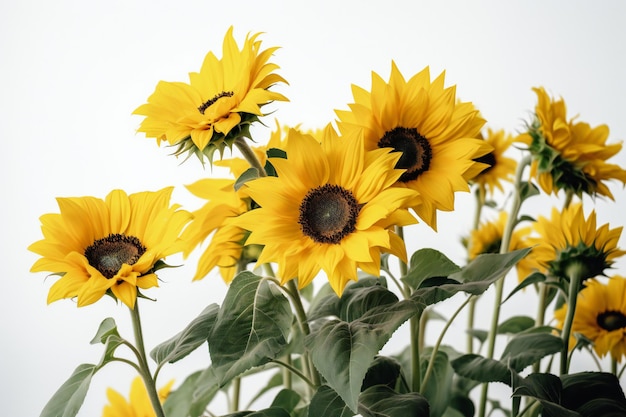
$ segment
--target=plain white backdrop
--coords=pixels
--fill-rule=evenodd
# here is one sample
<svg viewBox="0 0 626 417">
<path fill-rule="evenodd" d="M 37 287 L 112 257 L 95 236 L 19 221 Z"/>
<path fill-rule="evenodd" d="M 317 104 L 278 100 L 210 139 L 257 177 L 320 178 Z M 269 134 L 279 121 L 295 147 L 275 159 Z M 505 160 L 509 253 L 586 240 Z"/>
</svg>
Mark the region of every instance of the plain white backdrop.
<svg viewBox="0 0 626 417">
<path fill-rule="evenodd" d="M 272 105 L 276 112 L 267 121 L 271 127 L 275 116 L 282 124 L 321 127 L 334 119 L 333 109 L 345 109 L 352 100 L 350 84 L 369 88 L 373 70 L 387 80 L 392 59 L 407 78 L 429 64 L 433 78 L 445 69 L 447 85 L 456 84 L 458 98 L 475 103 L 492 128 L 520 131 L 537 101 L 530 87 L 543 86 L 555 96 L 564 96 L 570 113 L 594 125 L 608 123 L 612 142 L 626 138 L 624 58 L 626 54 L 626 7 L 622 1 L 484 1 L 480 2 L 368 1 L 188 1 L 59 1 L 25 0 L 0 3 L 0 83 L 0 137 L 4 146 L 0 155 L 3 209 L 1 215 L 2 300 L 0 304 L 0 372 L 3 380 L 0 401 L 3 416 L 37 416 L 49 398 L 80 363 L 97 363 L 102 347 L 88 345 L 102 319 L 114 316 L 123 335 L 132 336 L 128 311 L 108 298 L 80 310 L 71 299 L 46 306 L 46 295 L 54 278 L 28 272 L 36 257 L 25 248 L 41 238 L 38 216 L 58 210 L 54 197 L 91 195 L 103 197 L 114 187 L 133 192 L 176 186 L 173 200 L 192 210 L 200 206 L 182 186 L 213 173 L 193 159 L 182 164 L 152 140 L 135 133 L 141 119 L 130 113 L 147 99 L 159 80 L 188 81 L 187 72 L 199 70 L 205 54 L 211 49 L 220 57 L 223 35 L 232 24 L 239 45 L 248 32 L 263 32 L 263 47 L 282 46 L 273 59 L 291 85 L 281 90 L 292 102 Z M 216 273 L 199 282 L 191 283 L 194 267 L 193 255 L 180 269 L 163 271 L 161 287 L 148 292 L 159 302 L 141 304 L 148 349 L 177 332 L 209 303 L 220 303 L 227 288 Z M 473 214 L 473 198 L 467 194 L 457 196 L 457 212 L 439 215 L 440 232 L 436 234 L 420 224 L 410 248 L 436 247 L 461 264 L 465 256 L 458 239 L 468 230 Z M 100 416 L 108 385 L 127 395 L 133 373 L 115 363 L 96 375 L 80 416 Z M 610 185 L 617 202 L 596 201 L 599 223 L 623 224 L 626 194 L 619 184 Z M 208 365 L 205 350 L 163 370 L 161 383 L 173 376 L 178 381 L 192 371 Z M 528 206 L 547 214 L 551 201 L 543 199 Z M 612 161 L 626 167 L 626 151 Z M 269 130 L 259 129 L 259 142 L 267 139 Z M 626 275 L 625 262 L 619 261 L 616 272 Z M 451 332 L 451 339 L 465 340 L 463 334 Z M 524 314 L 534 314 L 534 307 L 525 307 Z M 183 263 L 181 258 L 171 258 L 170 263 Z"/>
</svg>

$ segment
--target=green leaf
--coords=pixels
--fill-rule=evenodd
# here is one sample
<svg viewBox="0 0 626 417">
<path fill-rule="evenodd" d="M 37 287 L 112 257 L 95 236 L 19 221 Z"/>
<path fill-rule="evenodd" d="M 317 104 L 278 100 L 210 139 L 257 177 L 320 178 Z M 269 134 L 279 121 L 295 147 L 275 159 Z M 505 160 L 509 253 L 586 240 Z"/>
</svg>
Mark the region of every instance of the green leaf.
<svg viewBox="0 0 626 417">
<path fill-rule="evenodd" d="M 374 360 L 367 371 L 362 384 L 361 391 L 362 391 L 372 386 L 379 385 L 385 385 L 391 388 L 395 387 L 397 380 L 400 376 L 401 370 L 401 364 L 394 358 L 383 356 L 376 356 Z"/>
<path fill-rule="evenodd" d="M 220 389 L 217 380 L 211 367 L 207 369 L 195 372 L 188 376 L 182 384 L 175 390 L 169 394 L 163 406 L 165 414 L 169 417 L 199 417 L 203 415 L 207 406 Z"/>
<path fill-rule="evenodd" d="M 535 321 L 533 318 L 526 316 L 515 316 L 511 317 L 498 325 L 497 332 L 499 334 L 515 334 L 527 330 L 531 328 L 535 325 Z"/>
<path fill-rule="evenodd" d="M 105 346 L 105 350 L 101 359 L 97 367 L 100 368 L 106 364 L 113 360 L 115 351 L 124 341 L 122 338 L 115 334 L 110 334 L 106 339 Z"/>
<path fill-rule="evenodd" d="M 228 414 L 221 417 L 290 417 L 290 414 L 282 408 L 275 407 L 271 407 L 266 409 L 257 411 L 244 411 Z"/>
<path fill-rule="evenodd" d="M 289 413 L 295 410 L 296 407 L 300 401 L 301 397 L 296 391 L 289 389 L 283 389 L 278 392 L 271 405 L 273 407 L 278 407 L 283 409 Z"/>
<path fill-rule="evenodd" d="M 155 347 L 150 353 L 151 358 L 159 364 L 167 362 L 173 363 L 181 359 L 186 356 L 206 341 L 214 325 L 219 309 L 218 304 L 211 304 L 204 309 L 199 316 L 193 320 L 180 332 L 171 338 Z"/>
<path fill-rule="evenodd" d="M 97 365 L 89 364 L 80 364 L 74 371 L 70 377 L 55 393 L 45 406 L 39 417 L 72 417 L 76 416 L 83 403 L 89 387 L 92 378 L 98 369 Z"/>
<path fill-rule="evenodd" d="M 103 320 L 100 325 L 96 334 L 90 342 L 90 344 L 106 343 L 107 338 L 111 335 L 116 335 L 114 336 L 120 337 L 119 332 L 118 334 L 117 326 L 113 318 L 110 317 Z"/>
<path fill-rule="evenodd" d="M 466 354 L 450 362 L 456 373 L 464 377 L 480 382 L 501 382 L 508 385 L 511 385 L 511 376 L 509 368 L 504 364 L 497 360 L 485 358 L 476 354 Z"/>
<path fill-rule="evenodd" d="M 512 370 L 512 378 L 513 397 L 527 396 L 536 399 L 542 404 L 543 408 L 542 415 L 546 417 L 583 417 L 578 413 L 566 408 L 561 405 L 562 386 L 561 382 L 557 376 L 550 374 L 538 374 L 540 373 L 531 374 L 525 378 L 521 378 L 516 372 Z"/>
<path fill-rule="evenodd" d="M 236 180 L 234 186 L 235 191 L 239 190 L 246 182 L 253 180 L 259 177 L 259 173 L 257 169 L 252 167 L 250 168 L 249 168 L 240 175 Z"/>
<path fill-rule="evenodd" d="M 534 183 L 524 181 L 520 183 L 519 191 L 520 197 L 520 204 L 522 203 L 527 199 L 533 196 L 541 194 L 538 188 L 533 184 Z"/>
<path fill-rule="evenodd" d="M 421 394 L 427 399 L 430 406 L 430 417 L 441 417 L 449 404 L 452 393 L 450 389 L 442 389 L 442 387 L 448 387 L 452 386 L 454 371 L 450 365 L 448 355 L 444 352 L 440 350 L 435 355 L 433 367 L 426 385 L 422 387 Z M 423 363 L 421 367 L 423 379 L 431 356 L 432 348 L 425 350 L 421 359 Z"/>
<path fill-rule="evenodd" d="M 359 413 L 364 417 L 386 417 L 429 416 L 429 405 L 427 400 L 421 394 L 413 392 L 405 394 L 400 394 L 383 385 L 371 387 L 364 391 L 361 395 L 359 407 Z"/>
<path fill-rule="evenodd" d="M 394 331 L 403 323 L 418 312 L 416 305 L 410 301 L 404 300 L 394 304 L 378 307 L 369 311 L 361 318 L 352 322 L 347 322 L 340 320 L 331 320 L 323 324 L 319 330 L 311 334 L 306 338 L 305 343 L 312 353 L 312 359 L 315 366 L 326 380 L 328 385 L 336 391 L 350 409 L 356 412 L 359 393 L 365 376 L 374 358 L 391 337 Z"/>
<path fill-rule="evenodd" d="M 561 351 L 563 343 L 561 338 L 551 334 L 545 333 L 523 333 L 517 335 L 511 339 L 503 351 L 501 359 L 503 363 L 508 363 L 510 367 L 518 372 L 544 357 Z"/>
<path fill-rule="evenodd" d="M 293 314 L 289 302 L 278 287 L 270 281 L 262 278 L 246 270 L 236 276 L 230 286 L 209 337 L 209 349 L 215 373 L 221 386 L 252 367 L 260 366 L 279 356 L 286 346 L 293 318 Z"/>
<path fill-rule="evenodd" d="M 325 385 L 321 385 L 312 398 L 310 402 L 307 417 L 351 417 L 355 415 L 355 412 L 351 411 L 350 409 L 336 392 L 331 388 Z"/>
<path fill-rule="evenodd" d="M 519 291 L 531 285 L 544 282 L 546 281 L 546 277 L 543 273 L 535 272 L 528 276 L 512 290 L 510 294 L 504 299 L 503 303 L 509 299 L 515 294 Z"/>
<path fill-rule="evenodd" d="M 431 305 L 451 297 L 461 291 L 475 295 L 479 295 L 486 291 L 495 281 L 504 277 L 512 267 L 531 250 L 527 248 L 503 254 L 482 254 L 478 256 L 466 266 L 459 271 L 452 274 L 444 282 L 439 285 L 416 289 L 410 298 L 423 305 Z"/>
<path fill-rule="evenodd" d="M 576 410 L 585 416 L 607 416 L 611 415 L 620 416 L 626 415 L 626 400 L 620 382 L 615 375 L 609 373 L 599 372 L 583 372 L 581 373 L 569 374 L 561 377 L 563 388 L 563 405 L 571 409 Z M 604 400 L 605 405 L 601 402 L 593 400 Z M 611 413 L 607 412 L 610 408 Z"/>
<path fill-rule="evenodd" d="M 416 290 L 425 279 L 436 277 L 446 277 L 456 272 L 460 271 L 460 268 L 442 253 L 434 249 L 426 248 L 416 251 L 411 257 L 409 270 L 406 276 L 402 277 L 402 281 L 409 285 Z"/>
</svg>

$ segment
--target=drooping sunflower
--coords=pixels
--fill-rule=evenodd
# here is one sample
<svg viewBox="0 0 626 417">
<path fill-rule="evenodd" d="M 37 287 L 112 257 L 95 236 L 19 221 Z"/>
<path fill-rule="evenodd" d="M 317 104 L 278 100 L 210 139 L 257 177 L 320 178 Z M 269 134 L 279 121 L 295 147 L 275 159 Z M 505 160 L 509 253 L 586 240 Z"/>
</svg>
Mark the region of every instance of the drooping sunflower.
<svg viewBox="0 0 626 417">
<path fill-rule="evenodd" d="M 494 150 L 476 159 L 476 161 L 489 165 L 470 181 L 492 194 L 497 189 L 504 192 L 502 181 L 512 182 L 517 162 L 513 159 L 505 156 L 505 152 L 509 149 L 515 138 L 503 130 L 494 131 L 489 127 L 487 133 L 485 140 Z"/>
<path fill-rule="evenodd" d="M 238 263 L 252 261 L 257 259 L 242 259 L 244 252 L 244 244 L 247 234 L 246 230 L 226 222 L 226 220 L 240 215 L 250 209 L 250 199 L 241 191 L 235 190 L 235 181 L 231 179 L 222 179 L 206 178 L 187 186 L 188 190 L 197 197 L 207 200 L 203 207 L 193 212 L 194 219 L 184 231 L 182 237 L 186 245 L 183 255 L 187 257 L 191 251 L 203 242 L 212 234 L 211 241 L 200 257 L 193 280 L 204 278 L 214 267 L 219 267 L 220 273 L 225 282 L 229 283 L 233 278 L 237 270 Z"/>
<path fill-rule="evenodd" d="M 271 101 L 287 101 L 286 97 L 269 89 L 276 84 L 287 82 L 274 71 L 280 67 L 268 61 L 278 47 L 261 50 L 261 42 L 258 38 L 260 34 L 248 35 L 240 50 L 233 36 L 232 26 L 224 37 L 222 58 L 218 59 L 212 52 L 207 53 L 199 73 L 193 72 L 189 74 L 190 83 L 160 81 L 147 103 L 138 107 L 133 114 L 146 116 L 138 130 L 145 133 L 147 137 L 156 138 L 158 144 L 164 141 L 177 146 L 176 156 L 186 152 L 197 155 L 202 161 L 205 156 L 211 161 L 215 150 L 221 152 L 238 137 L 249 137 L 249 126 L 265 114 L 260 108 Z"/>
<path fill-rule="evenodd" d="M 436 210 L 450 211 L 454 210 L 454 193 L 458 191 L 469 191 L 468 181 L 488 166 L 475 160 L 493 150 L 486 142 L 477 138 L 485 121 L 480 116 L 472 103 L 456 101 L 456 86 L 444 87 L 444 72 L 431 82 L 429 68 L 427 67 L 406 81 L 393 61 L 389 83 L 373 72 L 371 92 L 353 85 L 352 90 L 355 102 L 349 105 L 350 111 L 336 110 L 339 131 L 344 135 L 356 130 L 363 132 L 366 149 L 390 148 L 401 155 L 396 167 L 407 170 L 398 179 L 396 186 L 415 190 L 420 194 L 411 205 L 421 219 L 436 230 Z"/>
<path fill-rule="evenodd" d="M 404 206 L 414 197 L 415 192 L 411 189 L 391 187 L 404 171 L 393 168 L 400 156 L 386 149 L 364 150 L 362 136 L 343 137 L 339 140 L 325 140 L 321 143 L 311 136 L 293 129 L 288 132 L 286 150 L 287 158 L 270 158 L 278 177 L 264 177 L 246 183 L 247 193 L 261 207 L 243 214 L 232 222 L 251 232 L 246 242 L 264 246 L 257 263 L 278 262 L 278 273 L 282 283 L 296 278 L 300 288 L 306 287 L 321 270 L 325 272 L 334 291 L 340 295 L 349 280 L 357 280 L 357 268 L 376 276 L 380 274 L 380 254 L 388 252 L 406 261 L 406 251 L 403 240 L 393 232 L 392 227 L 415 223 L 415 219 Z"/>
<path fill-rule="evenodd" d="M 596 228 L 596 214 L 593 210 L 586 220 L 581 203 L 571 205 L 562 211 L 553 207 L 550 219 L 540 215 L 532 227 L 537 234 L 527 239 L 529 246 L 536 246 L 525 259 L 529 269 L 534 269 L 557 278 L 569 279 L 568 268 L 575 264 L 582 267 L 582 281 L 598 276 L 605 275 L 605 270 L 611 267 L 615 260 L 626 253 L 618 248 L 617 244 L 621 234 L 622 226 L 610 230 L 608 223 Z"/>
<path fill-rule="evenodd" d="M 569 341 L 570 350 L 576 346 L 576 340 L 574 334 L 578 333 L 592 341 L 595 352 L 601 357 L 609 353 L 613 359 L 620 363 L 626 354 L 626 279 L 621 276 L 612 276 L 606 285 L 596 280 L 588 280 L 586 288 L 582 289 L 578 295 L 572 327 L 572 335 Z M 563 328 L 568 306 L 564 303 L 554 314 L 559 330 Z"/>
<path fill-rule="evenodd" d="M 32 272 L 48 271 L 61 277 L 52 285 L 48 295 L 48 303 L 65 298 L 77 298 L 78 307 L 96 303 L 106 292 L 130 307 L 134 308 L 138 290 L 159 286 L 154 269 L 162 259 L 183 249 L 179 236 L 183 228 L 192 217 L 189 213 L 170 203 L 173 186 L 155 192 L 143 192 L 127 195 L 123 190 L 115 190 L 109 193 L 105 200 L 93 197 L 57 198 L 60 213 L 45 214 L 40 218 L 44 239 L 29 245 L 29 250 L 42 256 L 31 268 Z"/>
<path fill-rule="evenodd" d="M 520 135 L 517 140 L 526 144 L 533 156 L 531 168 L 531 176 L 536 177 L 539 184 L 544 191 L 549 194 L 564 190 L 580 196 L 584 193 L 593 196 L 604 196 L 614 199 L 612 193 L 604 182 L 616 179 L 626 185 L 626 171 L 617 165 L 605 162 L 617 154 L 622 148 L 622 143 L 606 144 L 610 130 L 605 124 L 593 128 L 587 123 L 567 119 L 566 106 L 563 99 L 551 99 L 544 88 L 532 88 L 539 98 L 535 110 L 535 119 L 530 125 L 527 133 Z"/>
<path fill-rule="evenodd" d="M 102 417 L 155 417 L 156 415 L 150 400 L 144 383 L 140 377 L 136 377 L 132 382 L 128 401 L 123 395 L 111 388 L 108 388 L 106 393 L 109 404 L 105 405 L 103 409 Z M 159 398 L 162 404 L 167 399 L 174 381 L 172 380 L 158 391 Z"/>
<path fill-rule="evenodd" d="M 473 230 L 470 235 L 467 246 L 469 260 L 474 260 L 479 254 L 494 253 L 499 253 L 501 246 L 505 227 L 508 220 L 508 213 L 504 211 L 500 211 L 498 218 L 494 221 L 490 221 L 482 222 L 477 229 Z M 527 247 L 525 239 L 530 231 L 529 227 L 516 228 L 511 235 L 509 250 L 513 251 Z"/>
</svg>

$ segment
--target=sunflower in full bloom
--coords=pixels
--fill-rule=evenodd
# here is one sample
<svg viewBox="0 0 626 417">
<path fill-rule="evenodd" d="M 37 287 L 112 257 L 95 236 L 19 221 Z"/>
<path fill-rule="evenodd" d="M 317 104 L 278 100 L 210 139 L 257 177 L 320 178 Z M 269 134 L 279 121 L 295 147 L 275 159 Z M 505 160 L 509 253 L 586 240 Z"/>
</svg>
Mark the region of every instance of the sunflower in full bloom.
<svg viewBox="0 0 626 417">
<path fill-rule="evenodd" d="M 143 192 L 127 195 L 123 190 L 115 190 L 109 193 L 105 200 L 93 197 L 57 198 L 60 213 L 46 214 L 40 217 L 44 239 L 31 244 L 28 249 L 42 256 L 31 268 L 32 272 L 48 271 L 61 277 L 52 285 L 48 295 L 48 303 L 61 299 L 77 297 L 78 307 L 92 304 L 108 293 L 133 309 L 137 296 L 138 288 L 147 289 L 158 285 L 155 269 L 164 257 L 182 251 L 179 235 L 191 217 L 189 213 L 169 203 L 173 187 L 168 187 L 156 192 Z"/>
<path fill-rule="evenodd" d="M 489 165 L 475 177 L 471 181 L 489 193 L 493 194 L 496 189 L 503 191 L 502 181 L 512 182 L 517 162 L 513 159 L 505 156 L 505 152 L 509 149 L 515 138 L 511 134 L 506 134 L 504 130 L 495 131 L 489 128 L 486 135 L 485 140 L 494 150 L 476 159 L 476 161 Z"/>
<path fill-rule="evenodd" d="M 517 140 L 526 144 L 533 156 L 533 162 L 531 166 L 531 176 L 536 177 L 539 184 L 544 191 L 549 194 L 564 190 L 580 196 L 584 193 L 593 196 L 599 195 L 615 199 L 605 182 L 614 179 L 626 184 L 626 171 L 617 165 L 605 162 L 618 153 L 622 147 L 622 143 L 606 144 L 609 133 L 609 128 L 605 124 L 593 128 L 587 123 L 567 119 L 565 103 L 563 99 L 555 100 L 551 99 L 543 88 L 533 88 L 539 99 L 535 109 L 535 119 L 531 124 L 527 133 L 520 135 Z"/>
<path fill-rule="evenodd" d="M 573 265 L 577 265 L 582 268 L 582 281 L 605 274 L 605 270 L 611 267 L 615 260 L 626 252 L 617 248 L 617 244 L 621 235 L 622 227 L 610 229 L 608 223 L 596 228 L 596 215 L 594 210 L 585 220 L 582 204 L 576 203 L 561 211 L 553 207 L 550 219 L 540 216 L 534 224 L 533 228 L 537 234 L 527 239 L 529 246 L 537 245 L 525 259 L 529 269 L 534 269 L 560 279 L 569 279 L 568 269 Z"/>
<path fill-rule="evenodd" d="M 176 156 L 186 152 L 193 153 L 202 160 L 205 155 L 211 161 L 216 150 L 221 153 L 226 146 L 230 146 L 237 137 L 249 137 L 249 126 L 265 114 L 260 108 L 271 101 L 288 101 L 282 94 L 269 90 L 275 84 L 287 82 L 275 72 L 279 66 L 268 61 L 277 48 L 261 49 L 261 42 L 258 38 L 260 34 L 248 35 L 240 50 L 234 38 L 232 26 L 224 37 L 222 58 L 218 59 L 212 52 L 207 53 L 199 73 L 193 72 L 189 74 L 190 83 L 160 81 L 146 103 L 134 110 L 133 114 L 146 116 L 138 130 L 145 133 L 147 137 L 156 138 L 158 144 L 164 141 L 177 146 Z"/>
<path fill-rule="evenodd" d="M 144 383 L 140 377 L 136 377 L 132 382 L 128 401 L 122 394 L 111 388 L 107 388 L 107 398 L 109 402 L 103 409 L 102 417 L 155 417 L 156 415 L 150 400 Z M 159 398 L 162 404 L 167 399 L 174 381 L 172 380 L 158 391 Z"/>
<path fill-rule="evenodd" d="M 598 355 L 603 358 L 608 352 L 615 361 L 620 362 L 626 354 L 626 278 L 619 276 L 614 276 L 609 279 L 607 285 L 593 279 L 588 282 L 586 288 L 582 289 L 578 295 L 572 326 L 572 335 L 569 341 L 570 350 L 574 348 L 576 344 L 575 333 L 582 335 L 593 343 L 593 348 Z M 564 303 L 554 314 L 559 330 L 563 328 L 568 306 Z"/>
<path fill-rule="evenodd" d="M 246 230 L 231 224 L 227 224 L 226 220 L 240 215 L 250 209 L 250 201 L 241 190 L 235 190 L 235 181 L 231 179 L 223 179 L 207 178 L 196 182 L 186 187 L 192 194 L 208 201 L 203 207 L 193 213 L 194 218 L 183 233 L 182 239 L 187 243 L 183 254 L 186 258 L 193 249 L 202 243 L 213 233 L 211 240 L 201 256 L 193 280 L 198 280 L 204 277 L 215 267 L 219 267 L 220 273 L 225 282 L 229 283 L 234 277 L 239 262 L 246 262 L 249 260 L 242 259 L 244 254 L 244 244 L 247 234 Z M 249 259 L 253 261 L 257 259 Z"/>
<path fill-rule="evenodd" d="M 431 82 L 429 68 L 423 70 L 406 81 L 393 61 L 388 84 L 377 73 L 372 73 L 372 85 L 371 92 L 356 86 L 352 87 L 355 103 L 349 104 L 350 111 L 337 111 L 339 131 L 344 135 L 356 130 L 363 132 L 366 149 L 391 148 L 400 155 L 396 168 L 406 169 L 397 181 L 396 186 L 415 190 L 419 194 L 411 206 L 422 220 L 436 230 L 436 210 L 450 211 L 454 210 L 454 193 L 458 191 L 469 191 L 468 181 L 488 166 L 474 160 L 491 152 L 493 148 L 484 141 L 477 138 L 485 121 L 480 116 L 472 103 L 456 101 L 456 87 L 444 87 L 444 72 Z"/>
<path fill-rule="evenodd" d="M 365 151 L 361 135 L 319 142 L 313 137 L 293 129 L 288 132 L 286 150 L 287 158 L 269 158 L 278 175 L 255 179 L 245 184 L 248 194 L 260 207 L 243 214 L 232 222 L 251 232 L 246 243 L 264 245 L 257 263 L 278 262 L 278 273 L 283 283 L 297 278 L 300 289 L 307 286 L 322 269 L 334 290 L 339 296 L 349 280 L 357 280 L 357 268 L 376 276 L 380 274 L 380 253 L 388 252 L 406 261 L 406 249 L 401 238 L 391 230 L 394 225 L 402 226 L 415 223 L 415 219 L 404 206 L 414 197 L 415 192 L 411 189 L 391 187 L 404 171 L 393 169 L 400 155 L 391 152 L 387 149 Z"/>
</svg>

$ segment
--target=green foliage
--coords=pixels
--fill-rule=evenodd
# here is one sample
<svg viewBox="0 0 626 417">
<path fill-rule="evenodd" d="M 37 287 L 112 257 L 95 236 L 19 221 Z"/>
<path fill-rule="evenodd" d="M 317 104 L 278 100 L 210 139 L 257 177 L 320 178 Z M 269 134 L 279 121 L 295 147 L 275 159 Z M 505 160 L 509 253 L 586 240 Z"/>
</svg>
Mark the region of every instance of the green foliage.
<svg viewBox="0 0 626 417">
<path fill-rule="evenodd" d="M 454 273 L 459 272 L 461 268 L 451 261 L 445 255 L 438 251 L 430 248 L 417 250 L 411 257 L 409 265 L 409 270 L 402 280 L 412 288 L 416 290 L 425 279 L 436 277 L 446 277 Z"/>
<path fill-rule="evenodd" d="M 168 396 L 163 406 L 165 414 L 169 417 L 198 417 L 202 416 L 207 406 L 219 391 L 219 385 L 212 368 L 208 368 L 201 371 L 197 371 L 188 376 L 179 387 Z"/>
<path fill-rule="evenodd" d="M 64 384 L 60 387 L 48 402 L 42 411 L 39 417 L 72 417 L 76 416 L 85 398 L 92 378 L 98 368 L 95 364 L 80 364 Z"/>
<path fill-rule="evenodd" d="M 385 385 L 370 387 L 362 393 L 359 406 L 359 413 L 364 417 L 395 417 L 418 416 L 429 417 L 429 406 L 428 402 L 423 396 L 418 393 L 399 394 Z"/>
</svg>

